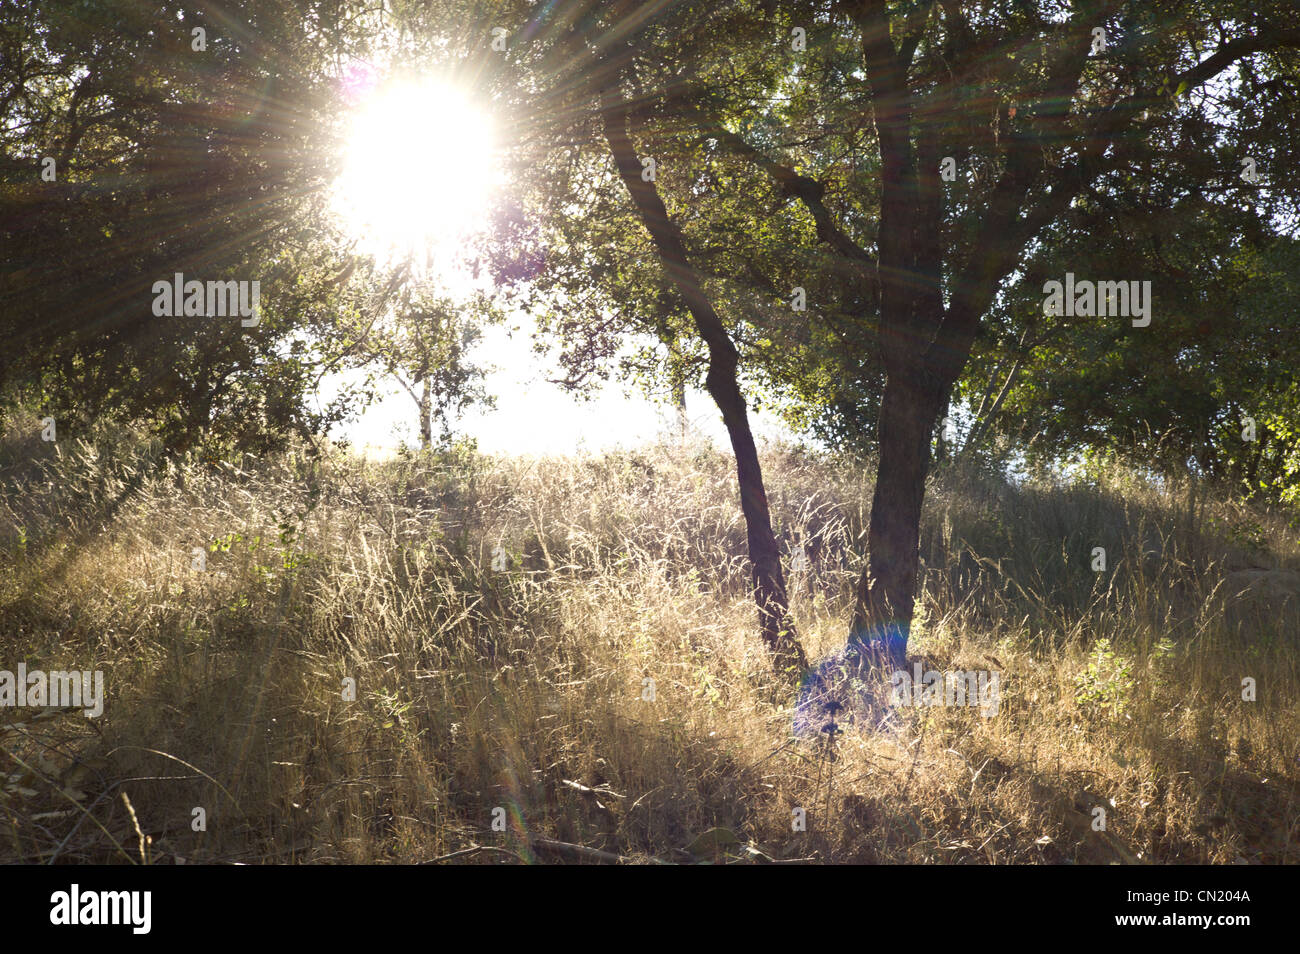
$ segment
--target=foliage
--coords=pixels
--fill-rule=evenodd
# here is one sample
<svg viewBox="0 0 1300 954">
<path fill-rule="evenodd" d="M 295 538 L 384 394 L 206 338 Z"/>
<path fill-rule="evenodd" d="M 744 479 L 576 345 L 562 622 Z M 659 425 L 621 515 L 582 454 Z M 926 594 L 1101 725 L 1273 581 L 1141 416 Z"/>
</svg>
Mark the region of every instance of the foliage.
<svg viewBox="0 0 1300 954">
<path fill-rule="evenodd" d="M 179 450 L 204 440 L 217 452 L 267 449 L 289 432 L 316 433 L 341 417 L 347 399 L 317 411 L 306 400 L 336 340 L 329 334 L 338 278 L 349 261 L 324 217 L 323 197 L 337 143 L 335 57 L 363 51 L 364 36 L 338 16 L 337 3 L 305 0 L 243 4 L 238 16 L 220 17 L 172 0 L 107 0 L 52 4 L 21 0 L 0 10 L 0 117 L 5 158 L 0 168 L 0 328 L 9 349 L 0 379 L 0 400 L 39 398 L 67 435 L 75 434 L 94 418 L 149 422 L 168 445 Z M 251 329 L 230 318 L 154 317 L 152 284 L 179 273 L 196 280 L 260 280 L 263 293 L 260 324 Z M 55 159 L 55 181 L 43 180 L 44 157 Z M 195 50 L 194 29 L 206 30 L 206 51 Z"/>
</svg>

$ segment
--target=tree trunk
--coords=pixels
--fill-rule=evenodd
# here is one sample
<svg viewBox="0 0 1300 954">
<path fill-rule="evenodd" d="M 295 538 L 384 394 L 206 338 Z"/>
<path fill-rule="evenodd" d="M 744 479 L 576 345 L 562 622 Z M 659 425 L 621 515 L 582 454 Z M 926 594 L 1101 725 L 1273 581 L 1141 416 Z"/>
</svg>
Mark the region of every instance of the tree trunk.
<svg viewBox="0 0 1300 954">
<path fill-rule="evenodd" d="M 942 382 L 915 373 L 910 375 L 888 374 L 879 419 L 879 459 L 868 534 L 868 564 L 859 581 L 850 639 L 851 646 L 868 658 L 897 667 L 903 663 L 911 624 L 919 564 L 919 534 L 925 482 L 930 462 L 931 437 L 948 393 Z"/>
<path fill-rule="evenodd" d="M 420 424 L 420 445 L 422 450 L 428 450 L 432 442 L 432 426 L 431 422 L 432 410 L 432 401 L 429 377 L 425 376 L 420 383 L 422 387 L 419 402 Z"/>
<path fill-rule="evenodd" d="M 679 447 L 685 449 L 688 430 L 688 421 L 685 374 L 680 367 L 678 362 L 674 362 L 671 381 L 672 398 L 677 420 Z"/>
<path fill-rule="evenodd" d="M 772 530 L 770 513 L 757 451 L 749 424 L 745 402 L 737 382 L 735 361 L 711 361 L 706 380 L 706 388 L 722 413 L 735 458 L 742 511 L 745 520 L 755 599 L 759 612 L 760 634 L 774 653 L 774 664 L 778 670 L 796 667 L 801 671 L 807 666 L 806 658 L 796 637 L 794 625 L 788 610 L 788 597 L 783 576 L 779 548 Z"/>
<path fill-rule="evenodd" d="M 790 617 L 778 546 L 772 528 L 759 460 L 749 424 L 746 405 L 737 380 L 739 354 L 702 285 L 701 277 L 691 264 L 680 230 L 669 216 L 652 178 L 642 178 L 643 167 L 627 128 L 627 105 L 616 85 L 601 90 L 601 114 L 604 134 L 619 174 L 629 192 L 643 224 L 653 240 L 666 275 L 681 296 L 710 355 L 706 387 L 722 414 L 735 458 L 761 635 L 773 655 L 773 666 L 780 672 L 806 669 L 807 662 Z"/>
</svg>

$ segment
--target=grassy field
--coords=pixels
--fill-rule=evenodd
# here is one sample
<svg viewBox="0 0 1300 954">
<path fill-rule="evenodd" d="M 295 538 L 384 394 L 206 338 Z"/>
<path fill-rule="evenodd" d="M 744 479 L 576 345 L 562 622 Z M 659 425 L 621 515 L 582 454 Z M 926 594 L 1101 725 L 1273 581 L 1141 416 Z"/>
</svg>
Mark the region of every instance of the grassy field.
<svg viewBox="0 0 1300 954">
<path fill-rule="evenodd" d="M 585 458 L 495 459 L 464 452 L 367 462 L 337 451 L 315 464 L 303 454 L 147 475 L 138 446 L 39 441 L 39 424 L 12 421 L 0 451 L 0 667 L 103 670 L 107 689 L 104 715 L 0 708 L 0 861 L 511 863 L 527 860 L 778 860 L 885 863 L 1275 863 L 1300 861 L 1300 613 L 1285 570 L 1300 567 L 1300 537 L 1279 517 L 1145 481 L 1117 466 L 1086 480 L 1009 482 L 980 472 L 948 470 L 931 479 L 923 537 L 923 589 L 910 651 L 936 667 L 1000 671 L 999 713 L 952 707 L 898 709 L 891 729 L 792 736 L 798 686 L 774 675 L 758 640 L 730 459 L 710 447 L 662 447 Z M 793 614 L 812 660 L 842 648 L 870 502 L 870 466 L 773 446 L 763 459 L 778 533 L 806 565 L 792 576 Z M 1242 678 L 1256 680 L 1257 700 L 1242 700 Z M 1106 548 L 1107 570 L 1092 570 L 1095 546 Z"/>
</svg>

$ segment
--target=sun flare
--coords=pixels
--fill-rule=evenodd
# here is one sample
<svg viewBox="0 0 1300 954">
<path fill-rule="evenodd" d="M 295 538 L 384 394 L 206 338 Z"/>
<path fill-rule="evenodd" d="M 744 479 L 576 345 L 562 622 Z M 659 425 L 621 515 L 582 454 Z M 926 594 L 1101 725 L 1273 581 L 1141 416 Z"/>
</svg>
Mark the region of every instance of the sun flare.
<svg viewBox="0 0 1300 954">
<path fill-rule="evenodd" d="M 383 259 L 411 258 L 443 271 L 465 241 L 482 228 L 497 176 L 494 127 L 489 115 L 454 88 L 437 82 L 407 82 L 379 87 L 358 104 L 346 143 L 343 170 L 335 187 L 334 205 L 349 231 L 365 250 Z"/>
</svg>

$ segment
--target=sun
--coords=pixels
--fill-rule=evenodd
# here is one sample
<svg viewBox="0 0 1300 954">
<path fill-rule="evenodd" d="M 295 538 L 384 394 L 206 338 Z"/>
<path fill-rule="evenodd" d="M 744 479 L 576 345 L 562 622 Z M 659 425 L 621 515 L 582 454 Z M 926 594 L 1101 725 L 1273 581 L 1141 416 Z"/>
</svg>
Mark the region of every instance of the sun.
<svg viewBox="0 0 1300 954">
<path fill-rule="evenodd" d="M 484 226 L 492 194 L 498 183 L 495 128 L 489 114 L 452 86 L 432 81 L 403 81 L 376 88 L 357 103 L 346 140 L 343 168 L 334 188 L 333 207 L 362 250 L 386 261 L 408 259 L 438 270 L 447 270 L 458 249 Z"/>
</svg>

